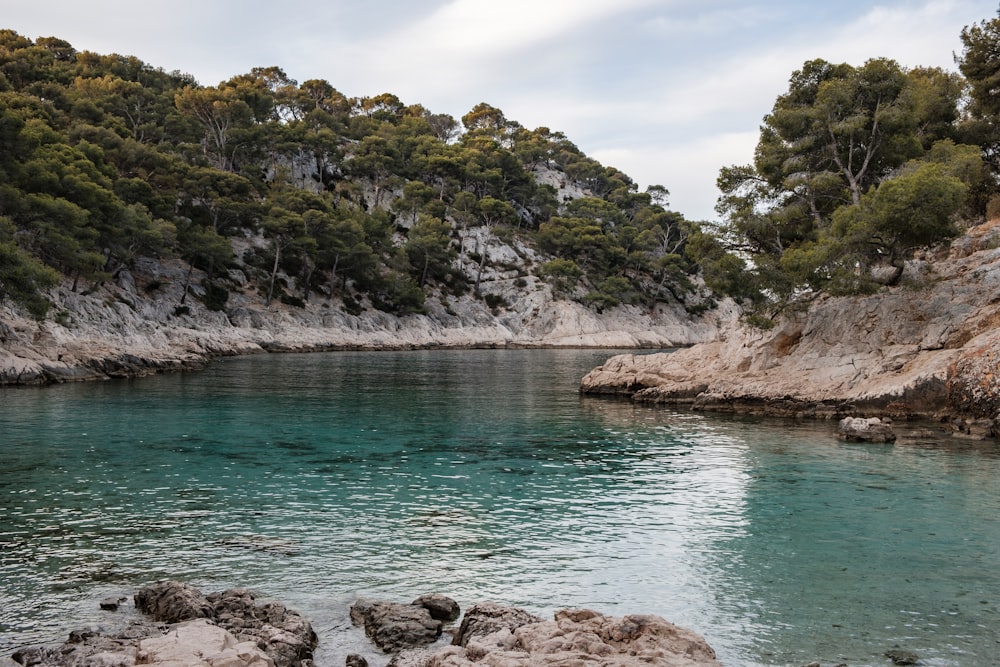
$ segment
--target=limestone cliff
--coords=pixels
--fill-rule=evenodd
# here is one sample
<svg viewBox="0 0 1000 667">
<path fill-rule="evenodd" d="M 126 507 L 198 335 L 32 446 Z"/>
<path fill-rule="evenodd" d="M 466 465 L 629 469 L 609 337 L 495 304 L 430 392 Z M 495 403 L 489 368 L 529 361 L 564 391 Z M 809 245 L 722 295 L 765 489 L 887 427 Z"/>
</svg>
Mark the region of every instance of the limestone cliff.
<svg viewBox="0 0 1000 667">
<path fill-rule="evenodd" d="M 1000 381 L 996 376 L 1000 354 L 1000 220 L 975 227 L 938 256 L 925 255 L 908 264 L 902 284 L 867 297 L 821 297 L 804 312 L 787 315 L 771 330 L 748 329 L 731 320 L 719 339 L 673 353 L 616 356 L 588 374 L 581 382 L 582 393 L 632 396 L 636 401 L 693 405 L 696 409 L 823 417 L 856 414 L 902 417 L 959 418 L 965 430 L 977 419 L 980 432 L 989 433 L 1000 410 Z"/>
<path fill-rule="evenodd" d="M 694 318 L 679 305 L 658 304 L 655 310 L 626 305 L 599 313 L 576 302 L 554 299 L 550 286 L 531 276 L 519 279 L 497 271 L 484 277 L 483 292 L 495 295 L 500 305 L 491 310 L 481 298 L 430 296 L 423 315 L 395 316 L 369 307 L 356 315 L 348 313 L 339 299 L 315 298 L 302 308 L 274 302 L 268 307 L 249 284 L 231 293 L 224 312 L 208 310 L 199 299 L 200 275 L 191 280 L 193 294 L 181 303 L 187 267 L 179 262 L 141 260 L 133 273 L 122 271 L 113 282 L 86 293 L 70 291 L 68 283 L 49 294 L 55 304 L 46 320 L 38 323 L 7 305 L 0 306 L 0 384 L 34 384 L 138 375 L 198 367 L 214 356 L 273 351 L 309 351 L 343 349 L 397 349 L 439 347 L 578 347 L 658 348 L 686 345 L 714 339 L 728 311 L 722 308 Z"/>
</svg>

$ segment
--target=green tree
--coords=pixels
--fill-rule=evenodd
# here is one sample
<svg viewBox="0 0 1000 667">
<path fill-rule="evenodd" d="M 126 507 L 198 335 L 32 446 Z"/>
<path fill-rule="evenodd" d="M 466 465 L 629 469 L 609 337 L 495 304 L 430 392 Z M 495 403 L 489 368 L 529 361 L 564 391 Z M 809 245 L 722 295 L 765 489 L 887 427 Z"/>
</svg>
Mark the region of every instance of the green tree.
<svg viewBox="0 0 1000 667">
<path fill-rule="evenodd" d="M 849 257 L 848 269 L 866 275 L 868 266 L 884 263 L 897 269 L 888 282 L 895 282 L 903 272 L 903 260 L 915 249 L 955 237 L 959 233 L 952 220 L 953 215 L 959 210 L 968 192 L 968 186 L 959 178 L 949 174 L 945 164 L 919 161 L 908 165 L 899 176 L 884 182 L 877 188 L 866 193 L 858 205 L 840 208 L 834 213 L 833 236 L 844 242 L 839 246 L 853 250 L 849 254 L 839 253 L 839 261 Z"/>
<path fill-rule="evenodd" d="M 177 226 L 177 239 L 180 256 L 189 264 L 185 277 L 180 304 L 184 304 L 188 295 L 194 268 L 204 269 L 210 279 L 216 270 L 228 267 L 232 263 L 233 249 L 228 240 L 216 233 L 214 229 L 204 227 L 183 218 Z"/>
<path fill-rule="evenodd" d="M 423 288 L 429 276 L 443 278 L 447 273 L 454 255 L 451 245 L 451 226 L 442 220 L 422 214 L 410 230 L 404 249 L 411 265 L 419 276 L 418 285 Z"/>
<path fill-rule="evenodd" d="M 984 154 L 994 173 L 1000 173 L 1000 17 L 964 27 L 961 34 L 964 50 L 956 59 L 960 69 L 968 84 L 971 101 L 968 120 L 962 125 L 963 140 L 983 147 Z"/>
<path fill-rule="evenodd" d="M 51 305 L 43 292 L 59 283 L 59 274 L 19 247 L 15 242 L 16 228 L 10 220 L 0 217 L 0 301 L 8 299 L 22 306 L 34 317 L 40 320 L 44 318 Z"/>
<path fill-rule="evenodd" d="M 788 92 L 780 96 L 764 121 L 753 165 L 723 168 L 717 181 L 722 194 L 716 208 L 725 220 L 718 236 L 720 247 L 699 239 L 693 249 L 700 257 L 708 282 L 747 302 L 754 316 L 798 298 L 803 289 L 842 291 L 870 289 L 871 268 L 881 263 L 896 268 L 892 275 L 898 280 L 902 260 L 916 247 L 946 240 L 954 233 L 950 220 L 966 197 L 961 178 L 972 179 L 977 167 L 968 161 L 969 152 L 940 141 L 953 134 L 958 102 L 955 80 L 939 70 L 905 70 L 889 59 L 874 59 L 859 68 L 814 59 L 792 75 Z M 928 188 L 923 204 L 932 208 L 924 218 L 917 210 L 920 188 Z M 731 258 L 719 255 L 719 247 L 739 254 Z M 944 167 L 922 166 L 933 161 L 949 163 Z"/>
<path fill-rule="evenodd" d="M 249 122 L 252 112 L 248 104 L 240 98 L 235 88 L 199 88 L 188 86 L 177 93 L 175 100 L 176 106 L 181 113 L 197 120 L 203 130 L 202 149 L 211 166 L 223 170 L 232 171 L 234 166 L 233 155 L 230 139 L 234 126 L 244 122 Z"/>
</svg>

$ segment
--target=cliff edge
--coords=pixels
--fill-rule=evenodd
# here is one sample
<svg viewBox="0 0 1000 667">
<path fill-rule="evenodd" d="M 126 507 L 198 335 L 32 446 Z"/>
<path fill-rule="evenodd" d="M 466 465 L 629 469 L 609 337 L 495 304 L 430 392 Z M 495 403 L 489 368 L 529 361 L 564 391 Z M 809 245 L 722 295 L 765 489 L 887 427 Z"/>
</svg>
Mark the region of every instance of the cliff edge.
<svg viewBox="0 0 1000 667">
<path fill-rule="evenodd" d="M 724 307 L 694 317 L 678 304 L 658 304 L 654 309 L 622 305 L 600 313 L 581 304 L 554 298 L 550 286 L 532 276 L 519 280 L 498 275 L 482 285 L 501 305 L 491 309 L 481 298 L 430 296 L 423 314 L 398 316 L 369 307 L 354 315 L 337 299 L 317 299 L 300 307 L 274 301 L 268 307 L 250 285 L 232 291 L 224 311 L 209 310 L 199 298 L 200 275 L 186 281 L 187 265 L 177 261 L 140 260 L 133 272 L 122 271 L 112 280 L 86 292 L 73 292 L 67 282 L 48 294 L 54 304 L 47 319 L 39 322 L 7 305 L 0 305 L 0 385 L 33 384 L 139 376 L 163 371 L 199 368 L 216 356 L 268 352 L 299 352 L 348 349 L 379 350 L 448 347 L 565 347 L 662 348 L 687 345 L 714 339 L 731 311 Z M 192 282 L 189 297 L 184 299 L 184 284 Z"/>
<path fill-rule="evenodd" d="M 900 285 L 866 297 L 819 297 L 806 311 L 785 316 L 770 330 L 749 329 L 732 320 L 718 339 L 672 353 L 615 356 L 586 375 L 581 382 L 582 394 L 630 396 L 640 402 L 689 405 L 695 409 L 792 416 L 834 417 L 858 415 L 951 420 L 961 430 L 996 435 L 1000 406 L 1000 379 L 997 372 L 1000 344 L 1000 219 L 972 228 L 941 254 L 921 256 L 908 264 Z"/>
</svg>

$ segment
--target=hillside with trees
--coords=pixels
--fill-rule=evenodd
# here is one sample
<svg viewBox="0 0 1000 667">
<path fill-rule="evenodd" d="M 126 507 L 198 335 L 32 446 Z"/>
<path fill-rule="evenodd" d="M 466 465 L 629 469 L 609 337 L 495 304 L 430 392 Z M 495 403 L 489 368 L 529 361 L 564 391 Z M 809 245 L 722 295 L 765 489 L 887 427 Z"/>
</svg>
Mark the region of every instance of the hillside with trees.
<svg viewBox="0 0 1000 667">
<path fill-rule="evenodd" d="M 669 310 L 670 330 L 628 341 L 656 345 L 696 342 L 719 330 L 699 319 L 733 299 L 745 322 L 762 329 L 826 296 L 874 294 L 906 283 L 905 266 L 915 253 L 950 242 L 966 228 L 998 212 L 1000 18 L 966 27 L 958 74 L 935 68 L 908 68 L 878 57 L 858 66 L 811 59 L 795 72 L 763 122 L 753 163 L 720 170 L 719 223 L 689 221 L 670 207 L 664 185 L 640 189 L 628 175 L 588 157 L 562 133 L 545 127 L 529 130 L 484 101 L 458 119 L 387 94 L 351 98 L 323 79 L 299 83 L 277 66 L 259 67 L 211 87 L 129 56 L 78 51 L 58 37 L 31 38 L 0 29 L 0 307 L 36 323 L 0 326 L 0 344 L 18 341 L 40 355 L 34 341 L 88 323 L 97 331 L 126 330 L 121 318 L 155 320 L 150 328 L 259 327 L 282 328 L 281 314 L 304 326 L 399 329 L 399 318 L 427 317 L 419 344 L 478 344 L 484 341 L 440 342 L 432 327 L 491 326 L 506 316 L 534 326 L 531 342 L 625 310 L 651 321 Z M 116 325 L 101 320 L 100 308 L 117 313 Z"/>
<path fill-rule="evenodd" d="M 233 290 L 253 291 L 269 305 L 277 301 L 294 309 L 315 300 L 331 301 L 352 312 L 375 309 L 400 315 L 422 312 L 428 295 L 446 299 L 469 294 L 484 300 L 483 277 L 502 268 L 545 280 L 560 296 L 602 309 L 624 303 L 687 302 L 696 290 L 691 278 L 698 268 L 685 248 L 694 226 L 667 206 L 667 189 L 656 185 L 641 193 L 630 177 L 587 157 L 564 135 L 546 128 L 526 129 L 489 104 L 479 104 L 459 120 L 401 100 L 391 93 L 351 99 L 324 80 L 297 82 L 278 67 L 259 67 L 214 86 L 200 86 L 188 75 L 154 67 L 134 57 L 80 52 L 56 37 L 31 40 L 6 29 L 0 39 L 0 296 L 17 302 L 39 319 L 50 313 L 46 290 L 66 278 L 74 291 L 89 290 L 134 267 L 140 257 L 180 259 L 191 268 L 177 310 L 182 315 L 193 287 L 208 308 L 224 312 Z M 536 248 L 541 256 L 510 257 L 498 268 L 491 247 Z"/>
<path fill-rule="evenodd" d="M 791 75 L 788 91 L 778 97 L 771 112 L 763 120 L 753 163 L 722 168 L 717 182 L 722 195 L 716 209 L 724 221 L 702 237 L 696 253 L 708 285 L 742 302 L 748 322 L 767 328 L 787 309 L 805 307 L 815 296 L 865 294 L 899 283 L 905 263 L 915 251 L 947 242 L 960 234 L 963 226 L 1000 214 L 997 186 L 998 79 L 1000 71 L 1000 18 L 967 27 L 961 35 L 965 50 L 956 59 L 963 76 L 937 68 L 906 69 L 890 59 L 874 58 L 858 67 L 812 59 Z"/>
</svg>

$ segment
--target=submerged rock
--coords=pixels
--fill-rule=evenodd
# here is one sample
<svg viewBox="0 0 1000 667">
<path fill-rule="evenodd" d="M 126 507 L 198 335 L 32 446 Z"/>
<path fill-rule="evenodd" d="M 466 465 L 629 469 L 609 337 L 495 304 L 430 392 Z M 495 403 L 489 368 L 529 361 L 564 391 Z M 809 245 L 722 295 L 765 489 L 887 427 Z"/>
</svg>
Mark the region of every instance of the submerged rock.
<svg viewBox="0 0 1000 667">
<path fill-rule="evenodd" d="M 885 652 L 885 656 L 891 660 L 894 665 L 915 665 L 919 664 L 919 657 L 915 652 L 900 649 L 891 649 Z"/>
<path fill-rule="evenodd" d="M 113 596 L 104 599 L 99 603 L 100 609 L 108 611 L 117 611 L 121 605 L 128 599 L 123 596 Z"/>
<path fill-rule="evenodd" d="M 873 418 L 847 417 L 838 422 L 837 433 L 839 438 L 847 441 L 860 442 L 889 443 L 896 441 L 896 436 L 890 419 Z"/>
</svg>

